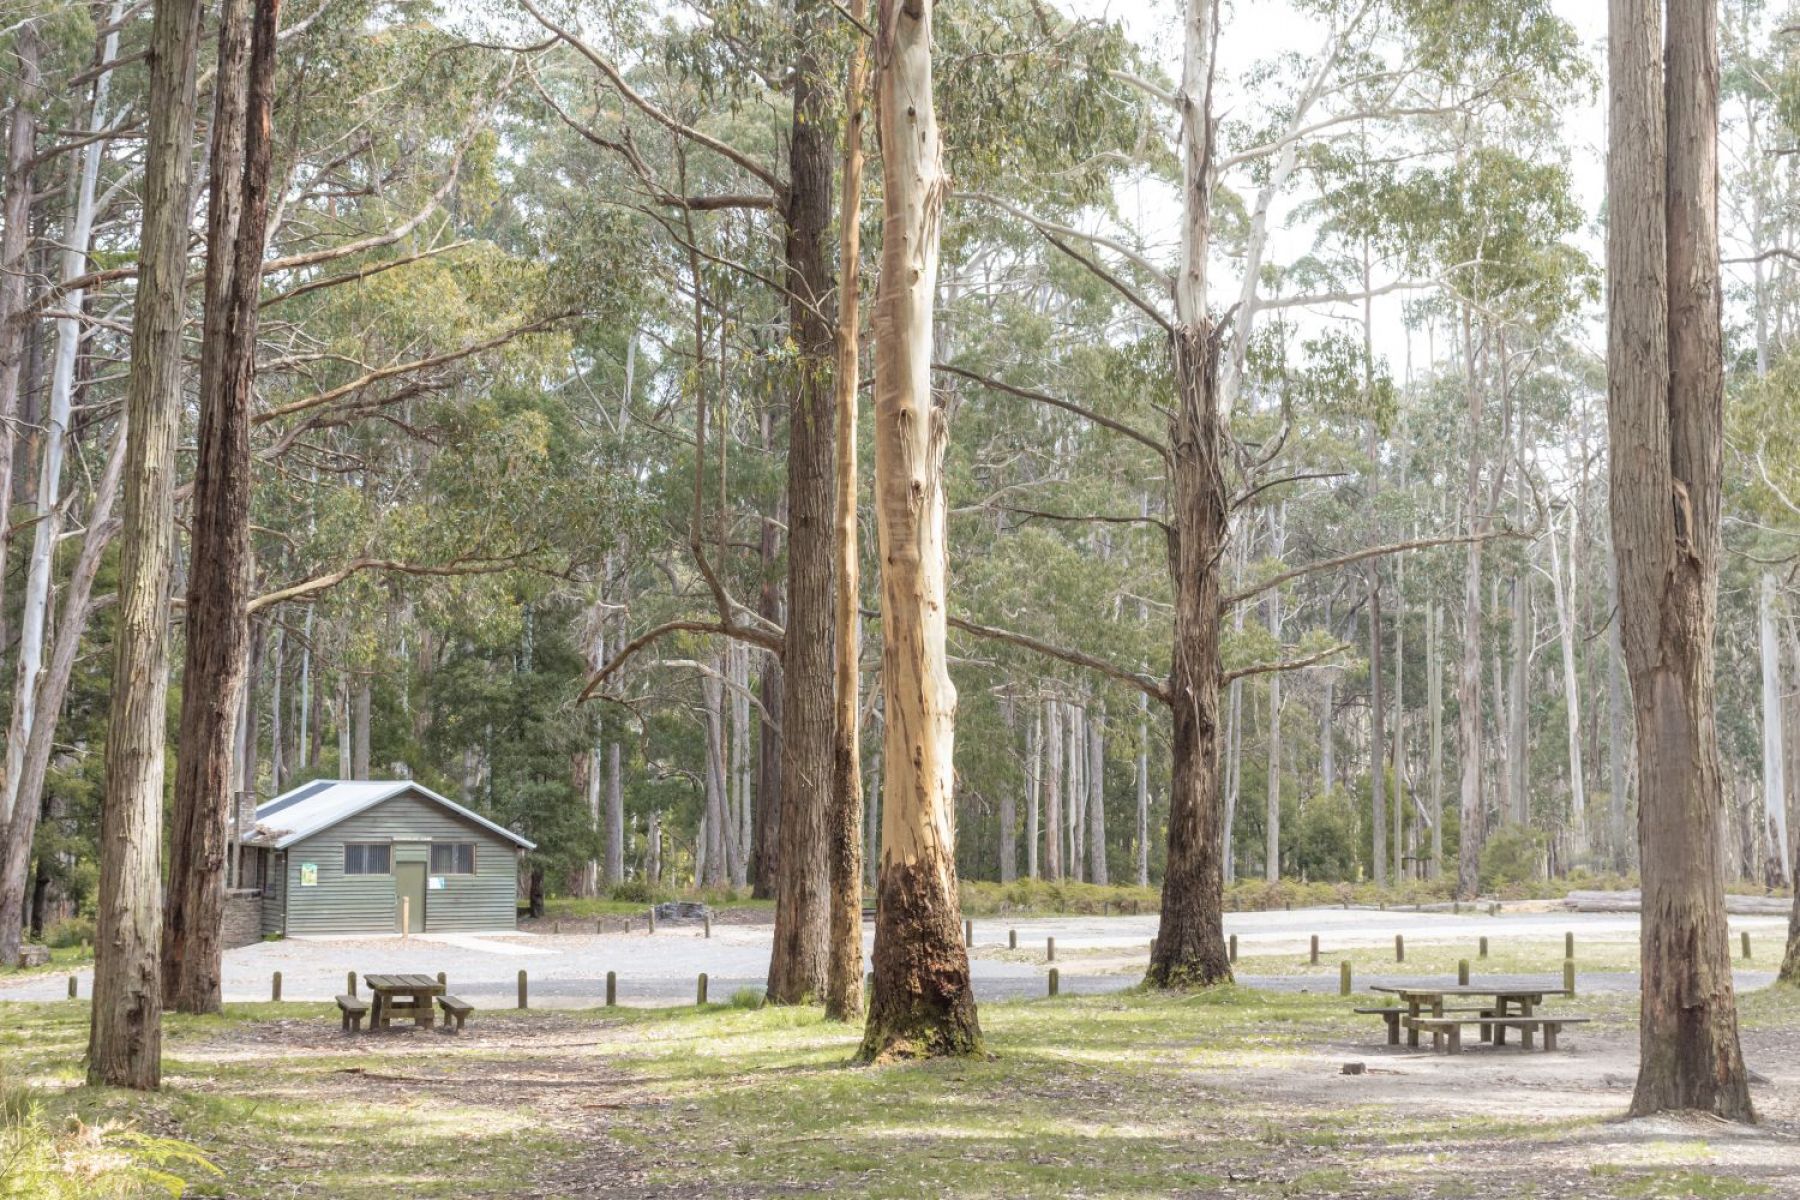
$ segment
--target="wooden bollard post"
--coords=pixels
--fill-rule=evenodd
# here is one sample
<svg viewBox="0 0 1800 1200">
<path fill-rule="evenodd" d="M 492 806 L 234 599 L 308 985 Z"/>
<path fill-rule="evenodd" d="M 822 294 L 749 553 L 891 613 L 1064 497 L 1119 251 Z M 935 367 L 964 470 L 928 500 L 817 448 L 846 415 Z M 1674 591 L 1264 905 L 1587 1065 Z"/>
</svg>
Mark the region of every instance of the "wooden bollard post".
<svg viewBox="0 0 1800 1200">
<path fill-rule="evenodd" d="M 1453 915 L 1460 915 L 1460 901 L 1456 900 L 1453 900 Z"/>
<path fill-rule="evenodd" d="M 710 915 L 704 916 L 704 937 L 710 940 L 712 928 L 712 920 Z"/>
<path fill-rule="evenodd" d="M 1750 933 L 1747 931 L 1741 931 L 1741 942 L 1742 958 L 1749 961 L 1752 957 L 1751 948 Z"/>
<path fill-rule="evenodd" d="M 561 920 L 557 919 L 553 921 L 553 935 L 560 935 L 561 931 Z"/>
<path fill-rule="evenodd" d="M 703 1006 L 707 1005 L 708 977 L 705 972 L 700 972 L 697 979 L 697 993 L 696 1006 Z"/>
<path fill-rule="evenodd" d="M 1228 958 L 1231 963 L 1236 963 L 1238 956 L 1238 936 L 1234 933 L 1229 936 L 1228 945 Z"/>
<path fill-rule="evenodd" d="M 965 920 L 965 947 L 972 947 L 974 942 L 973 929 L 973 924 L 972 920 Z"/>
<path fill-rule="evenodd" d="M 648 910 L 648 933 L 654 934 L 656 930 L 656 917 L 655 910 L 653 907 Z"/>
<path fill-rule="evenodd" d="M 605 1006 L 610 1007 L 616 1006 L 617 1000 L 617 989 L 616 972 L 608 971 L 606 978 Z"/>
<path fill-rule="evenodd" d="M 445 972 L 439 971 L 436 976 L 439 986 L 447 990 L 447 976 Z"/>
<path fill-rule="evenodd" d="M 1055 962 L 1055 941 L 1054 937 L 1047 938 L 1046 955 L 1046 962 Z"/>
<path fill-rule="evenodd" d="M 1458 982 L 1459 986 L 1468 986 L 1470 982 L 1470 964 L 1468 959 L 1461 959 L 1458 964 Z"/>
<path fill-rule="evenodd" d="M 1478 957 L 1485 960 L 1488 956 L 1488 938 L 1484 935 L 1479 938 L 1478 943 Z"/>
<path fill-rule="evenodd" d="M 1059 969 L 1052 967 L 1048 973 L 1048 995 L 1055 998 L 1059 993 Z"/>
<path fill-rule="evenodd" d="M 1318 934 L 1313 934 L 1310 940 L 1310 965 L 1317 965 L 1319 962 L 1319 956 L 1320 952 Z"/>
<path fill-rule="evenodd" d="M 68 981 L 68 999 L 73 1000 L 78 999 L 78 977 L 71 975 Z"/>
<path fill-rule="evenodd" d="M 358 977 L 356 972 L 354 970 L 347 972 L 347 994 L 354 998 L 357 996 Z"/>
<path fill-rule="evenodd" d="M 282 973 L 279 971 L 275 971 L 272 976 L 271 993 L 271 1002 L 277 1002 L 281 1001 L 282 995 Z"/>
<path fill-rule="evenodd" d="M 1574 960 L 1570 958 L 1564 960 L 1563 969 L 1563 984 L 1565 993 L 1572 998 L 1575 994 L 1575 985 L 1576 969 Z"/>
<path fill-rule="evenodd" d="M 527 973 L 525 969 L 520 969 L 517 974 L 517 1007 L 522 1010 L 528 1008 L 528 994 Z"/>
<path fill-rule="evenodd" d="M 1103 917 L 1110 916 L 1110 901 L 1106 900 L 1103 900 L 1103 911 L 1102 913 Z"/>
<path fill-rule="evenodd" d="M 1009 932 L 1009 938 L 1008 947 L 1013 950 L 1017 950 L 1017 930 L 1012 928 Z"/>
<path fill-rule="evenodd" d="M 1573 931 L 1565 932 L 1565 959 L 1573 959 L 1575 956 L 1575 944 Z"/>
<path fill-rule="evenodd" d="M 1345 960 L 1340 962 L 1340 994 L 1344 996 L 1350 995 L 1352 991 L 1352 965 L 1350 961 Z"/>
<path fill-rule="evenodd" d="M 1400 934 L 1395 934 L 1395 960 L 1397 963 L 1405 961 L 1404 943 L 1404 937 Z"/>
<path fill-rule="evenodd" d="M 1488 907 L 1488 915 L 1496 918 L 1500 910 L 1500 905 L 1496 902 L 1491 902 Z"/>
</svg>

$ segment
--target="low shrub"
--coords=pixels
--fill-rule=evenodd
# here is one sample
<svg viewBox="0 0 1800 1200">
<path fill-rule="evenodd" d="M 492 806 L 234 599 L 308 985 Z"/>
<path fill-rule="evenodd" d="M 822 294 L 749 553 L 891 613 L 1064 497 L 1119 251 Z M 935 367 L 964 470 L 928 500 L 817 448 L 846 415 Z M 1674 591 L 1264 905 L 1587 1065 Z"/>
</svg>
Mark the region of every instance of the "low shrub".
<svg viewBox="0 0 1800 1200">
<path fill-rule="evenodd" d="M 72 1117 L 61 1131 L 53 1130 L 40 1102 L 26 1089 L 0 1076 L 0 1200 L 124 1200 L 157 1195 L 180 1197 L 187 1191 L 190 1177 L 222 1174 L 194 1146 L 174 1139 L 155 1137 L 115 1123 L 91 1125 Z"/>
<path fill-rule="evenodd" d="M 45 932 L 45 944 L 56 949 L 64 949 L 86 944 L 91 945 L 95 939 L 95 925 L 92 917 L 82 916 L 73 916 L 58 922 Z"/>
</svg>

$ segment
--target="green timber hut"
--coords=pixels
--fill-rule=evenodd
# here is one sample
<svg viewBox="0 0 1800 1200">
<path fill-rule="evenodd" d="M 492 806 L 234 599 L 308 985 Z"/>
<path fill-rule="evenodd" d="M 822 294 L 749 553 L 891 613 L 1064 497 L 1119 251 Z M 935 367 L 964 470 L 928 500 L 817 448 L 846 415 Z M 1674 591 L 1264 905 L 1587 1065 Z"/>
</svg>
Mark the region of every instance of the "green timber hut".
<svg viewBox="0 0 1800 1200">
<path fill-rule="evenodd" d="M 405 932 L 490 932 L 516 929 L 519 857 L 535 843 L 414 782 L 317 780 L 294 789 L 257 807 L 242 836 L 241 886 L 260 891 L 262 935 L 381 935 Z"/>
</svg>

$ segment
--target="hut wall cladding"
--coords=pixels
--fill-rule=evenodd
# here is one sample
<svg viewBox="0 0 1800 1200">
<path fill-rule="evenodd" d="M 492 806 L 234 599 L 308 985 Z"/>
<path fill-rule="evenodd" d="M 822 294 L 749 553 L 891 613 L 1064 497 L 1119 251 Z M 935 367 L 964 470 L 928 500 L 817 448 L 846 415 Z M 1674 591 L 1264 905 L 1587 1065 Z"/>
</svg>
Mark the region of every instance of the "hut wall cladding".
<svg viewBox="0 0 1800 1200">
<path fill-rule="evenodd" d="M 392 864 L 428 861 L 427 841 L 475 843 L 475 874 L 445 876 L 442 890 L 427 890 L 425 927 L 428 932 L 489 931 L 516 928 L 517 846 L 416 794 L 401 793 L 287 848 L 283 886 L 288 896 L 285 931 L 288 935 L 383 932 L 397 929 L 397 899 Z M 347 843 L 392 843 L 389 874 L 345 876 L 344 848 Z M 301 887 L 302 868 L 309 863 L 317 866 L 317 885 Z"/>
<path fill-rule="evenodd" d="M 263 876 L 265 884 L 261 915 L 261 933 L 265 937 L 285 934 L 285 902 L 286 888 L 284 852 L 263 850 L 257 852 L 266 856 Z"/>
</svg>

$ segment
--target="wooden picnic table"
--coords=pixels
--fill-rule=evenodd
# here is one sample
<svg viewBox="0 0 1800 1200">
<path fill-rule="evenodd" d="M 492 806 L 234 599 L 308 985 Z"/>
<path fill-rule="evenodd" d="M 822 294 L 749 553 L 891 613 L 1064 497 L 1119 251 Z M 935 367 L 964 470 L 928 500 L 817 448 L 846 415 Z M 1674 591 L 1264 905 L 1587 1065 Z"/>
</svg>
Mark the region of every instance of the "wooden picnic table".
<svg viewBox="0 0 1800 1200">
<path fill-rule="evenodd" d="M 1501 1018 L 1512 1016 L 1530 1018 L 1546 996 L 1565 996 L 1570 993 L 1559 983 L 1517 983 L 1503 982 L 1484 984 L 1425 984 L 1375 985 L 1369 990 L 1397 996 L 1407 1010 L 1408 1045 L 1416 1048 L 1420 1043 L 1419 1030 L 1412 1022 L 1428 1009 L 1433 1017 L 1442 1017 L 1446 999 L 1470 999 L 1493 997 L 1494 1015 Z M 1504 1043 L 1504 1028 L 1496 1028 L 1496 1044 Z"/>
<path fill-rule="evenodd" d="M 373 999 L 370 1023 L 370 1030 L 388 1028 L 393 1018 L 411 1016 L 418 1028 L 430 1029 L 435 1023 L 433 1000 L 446 992 L 445 986 L 434 977 L 421 974 L 371 974 L 363 977 Z"/>
</svg>

